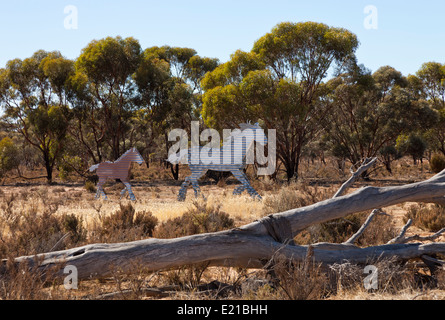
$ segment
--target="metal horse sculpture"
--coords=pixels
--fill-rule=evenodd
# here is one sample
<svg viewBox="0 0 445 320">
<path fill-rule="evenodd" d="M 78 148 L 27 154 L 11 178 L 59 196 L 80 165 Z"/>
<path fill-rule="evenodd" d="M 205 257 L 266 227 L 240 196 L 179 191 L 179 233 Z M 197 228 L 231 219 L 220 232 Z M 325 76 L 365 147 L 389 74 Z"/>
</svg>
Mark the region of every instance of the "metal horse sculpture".
<svg viewBox="0 0 445 320">
<path fill-rule="evenodd" d="M 132 201 L 136 200 L 135 196 L 132 191 L 131 186 L 129 182 L 129 173 L 132 162 L 137 162 L 140 166 L 144 161 L 144 160 L 136 148 L 131 148 L 120 157 L 120 158 L 113 162 L 104 162 L 94 165 L 89 168 L 89 171 L 92 172 L 96 170 L 99 178 L 99 181 L 97 185 L 97 192 L 94 198 L 99 199 L 103 195 L 105 200 L 109 199 L 108 198 L 103 189 L 103 186 L 107 179 L 119 179 L 126 186 L 121 192 L 121 198 L 128 192 Z"/>
<path fill-rule="evenodd" d="M 254 144 L 254 140 L 263 145 L 267 144 L 267 139 L 263 131 L 258 124 L 239 124 L 241 130 L 234 130 L 229 138 L 224 141 L 222 148 L 208 148 L 204 150 L 207 147 L 196 147 L 191 149 L 183 150 L 176 154 L 170 155 L 168 161 L 174 164 L 179 162 L 188 164 L 192 174 L 186 178 L 180 189 L 178 197 L 178 201 L 185 201 L 188 186 L 191 184 L 194 190 L 196 198 L 201 192 L 198 182 L 198 179 L 204 175 L 209 170 L 230 172 L 242 183 L 233 192 L 234 195 L 239 195 L 246 189 L 253 198 L 263 199 L 250 184 L 243 170 L 246 165 L 246 157 L 247 153 Z M 202 151 L 210 153 L 217 151 L 219 155 L 218 163 L 204 163 L 201 158 Z M 186 156 L 188 161 L 183 161 Z M 193 159 L 199 159 L 199 162 L 195 160 Z"/>
</svg>

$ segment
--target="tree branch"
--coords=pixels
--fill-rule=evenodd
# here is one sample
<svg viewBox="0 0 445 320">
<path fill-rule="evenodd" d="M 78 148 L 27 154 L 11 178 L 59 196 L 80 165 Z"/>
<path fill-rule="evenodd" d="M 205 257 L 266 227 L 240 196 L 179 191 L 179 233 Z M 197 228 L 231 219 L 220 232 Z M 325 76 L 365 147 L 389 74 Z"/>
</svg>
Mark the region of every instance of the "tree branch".
<svg viewBox="0 0 445 320">
<path fill-rule="evenodd" d="M 365 172 L 374 165 L 377 159 L 378 158 L 366 158 L 363 162 L 361 166 L 356 170 L 358 171 L 353 172 L 351 167 L 351 177 L 344 183 L 333 197 L 334 198 L 336 198 L 342 196 L 351 185 L 358 179 L 361 174 Z"/>
<path fill-rule="evenodd" d="M 412 224 L 412 219 L 409 219 L 405 226 L 402 229 L 399 235 L 395 238 L 389 241 L 388 244 L 396 244 L 407 243 L 411 241 L 433 241 L 438 238 L 444 233 L 445 233 L 445 228 L 443 228 L 434 234 L 433 235 L 425 236 L 414 235 L 409 237 L 405 237 L 405 235 L 407 231 Z"/>
<path fill-rule="evenodd" d="M 148 270 L 153 271 L 206 262 L 216 266 L 227 266 L 251 268 L 259 268 L 276 255 L 303 262 L 309 247 L 281 244 L 279 239 L 289 239 L 308 226 L 340 218 L 350 214 L 407 202 L 419 202 L 445 197 L 445 170 L 428 180 L 408 185 L 382 188 L 366 187 L 351 194 L 320 202 L 313 205 L 271 215 L 265 224 L 262 219 L 239 228 L 221 232 L 195 235 L 176 239 L 150 239 L 133 242 L 110 244 L 94 244 L 72 249 L 16 258 L 15 263 L 25 262 L 43 272 L 52 266 L 58 269 L 54 276 L 64 277 L 61 265 L 68 264 L 77 267 L 79 279 L 88 279 L 109 276 L 113 267 L 123 270 L 131 270 L 131 262 L 134 258 L 146 265 Z M 358 264 L 366 263 L 373 259 L 382 258 L 393 258 L 403 261 L 427 255 L 445 254 L 445 243 L 433 243 L 427 244 L 415 243 L 389 244 L 365 248 L 361 248 L 348 244 L 330 244 L 323 243 L 313 245 L 315 262 L 326 264 L 340 263 L 346 260 Z M 268 230 L 273 230 L 278 233 L 272 237 Z M 268 222 L 273 228 L 267 227 Z"/>
<path fill-rule="evenodd" d="M 374 209 L 368 217 L 364 224 L 361 227 L 358 231 L 345 242 L 343 244 L 351 245 L 354 244 L 357 240 L 363 233 L 370 224 L 375 216 L 378 215 L 386 215 L 386 213 L 382 212 L 381 209 Z"/>
</svg>

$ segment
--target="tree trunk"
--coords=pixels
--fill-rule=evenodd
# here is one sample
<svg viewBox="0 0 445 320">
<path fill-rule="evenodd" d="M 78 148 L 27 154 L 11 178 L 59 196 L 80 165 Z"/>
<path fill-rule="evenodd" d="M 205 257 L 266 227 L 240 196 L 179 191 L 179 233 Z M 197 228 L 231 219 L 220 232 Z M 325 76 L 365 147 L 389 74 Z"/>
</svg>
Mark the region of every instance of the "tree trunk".
<svg viewBox="0 0 445 320">
<path fill-rule="evenodd" d="M 43 157 L 44 159 L 44 166 L 45 164 L 47 183 L 50 184 L 52 183 L 52 181 L 53 167 L 49 158 L 49 151 L 44 151 Z"/>
<path fill-rule="evenodd" d="M 173 176 L 174 180 L 178 181 L 179 179 L 179 165 L 177 164 L 173 165 L 172 163 L 171 165 L 171 172 Z"/>
<path fill-rule="evenodd" d="M 445 204 L 445 171 L 425 181 L 401 186 L 389 187 L 366 187 L 347 195 L 339 196 L 308 206 L 274 214 L 239 228 L 221 232 L 195 235 L 176 239 L 150 239 L 126 243 L 108 244 L 94 244 L 67 250 L 17 258 L 16 263 L 25 262 L 39 270 L 46 270 L 50 267 L 57 268 L 54 276 L 64 277 L 63 265 L 71 265 L 77 268 L 79 279 L 99 278 L 109 276 L 115 267 L 121 270 L 131 270 L 131 260 L 136 259 L 152 271 L 167 269 L 204 262 L 214 266 L 227 266 L 253 268 L 260 268 L 273 258 L 282 257 L 298 261 L 304 260 L 309 247 L 313 248 L 315 262 L 325 264 L 342 263 L 346 261 L 357 264 L 366 263 L 378 258 L 391 258 L 401 261 L 438 254 L 445 254 L 445 243 L 431 243 L 427 244 L 415 243 L 395 243 L 365 248 L 359 248 L 349 242 L 338 244 L 321 243 L 308 246 L 291 245 L 293 237 L 309 226 L 344 217 L 350 214 L 371 210 L 385 207 L 408 202 L 419 202 Z"/>
</svg>

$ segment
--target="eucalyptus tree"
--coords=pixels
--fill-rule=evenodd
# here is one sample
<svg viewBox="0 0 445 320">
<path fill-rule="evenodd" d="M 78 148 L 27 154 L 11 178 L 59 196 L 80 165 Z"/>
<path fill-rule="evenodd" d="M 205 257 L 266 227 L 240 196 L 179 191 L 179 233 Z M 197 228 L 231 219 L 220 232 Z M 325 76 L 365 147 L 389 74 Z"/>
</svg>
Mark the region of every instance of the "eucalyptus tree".
<svg viewBox="0 0 445 320">
<path fill-rule="evenodd" d="M 8 61 L 6 68 L 0 70 L 0 103 L 4 110 L 4 119 L 17 130 L 32 147 L 38 150 L 43 164 L 46 170 L 46 176 L 48 183 L 52 182 L 53 176 L 53 170 L 62 153 L 65 144 L 67 129 L 70 117 L 70 111 L 66 103 L 67 99 L 64 84 L 74 71 L 74 62 L 64 58 L 59 52 L 48 52 L 41 50 L 36 52 L 29 58 L 23 60 L 17 59 Z"/>
<path fill-rule="evenodd" d="M 222 65 L 206 76 L 202 83 L 205 90 L 202 115 L 208 125 L 217 127 L 228 126 L 245 120 L 260 121 L 268 128 L 277 130 L 277 156 L 284 165 L 288 180 L 298 176 L 298 170 L 304 146 L 313 139 L 320 130 L 320 118 L 326 114 L 322 98 L 324 91 L 323 81 L 334 67 L 340 68 L 354 53 L 358 46 L 357 37 L 348 30 L 328 26 L 324 24 L 311 22 L 299 23 L 286 23 L 279 24 L 268 33 L 255 42 L 251 52 L 238 51 L 232 57 L 230 61 Z"/>
<path fill-rule="evenodd" d="M 382 154 L 388 170 L 390 170 L 390 155 L 396 156 L 397 151 L 395 147 L 397 138 L 403 134 L 408 135 L 414 131 L 419 130 L 424 126 L 431 125 L 436 119 L 436 114 L 428 104 L 414 96 L 409 89 L 407 79 L 400 72 L 389 66 L 381 67 L 374 74 L 362 66 L 352 65 L 348 71 L 331 80 L 327 84 L 329 92 L 327 101 L 331 106 L 331 111 L 325 119 L 327 138 L 331 146 L 331 150 L 334 156 L 346 159 L 355 165 L 365 158 L 372 158 Z M 410 154 L 417 159 L 419 151 L 410 150 Z M 399 143 L 399 152 L 402 147 Z M 408 152 L 405 147 L 403 152 Z"/>
<path fill-rule="evenodd" d="M 420 98 L 428 102 L 433 109 L 437 111 L 438 116 L 436 124 L 433 126 L 425 126 L 425 135 L 432 151 L 439 151 L 445 155 L 445 64 L 434 62 L 428 62 L 423 64 L 416 74 L 409 77 L 411 88 Z"/>
<path fill-rule="evenodd" d="M 143 139 L 148 149 L 152 149 L 155 135 L 160 135 L 164 137 L 165 152 L 168 154 L 169 143 L 168 138 L 168 131 L 174 128 L 180 128 L 188 130 L 193 120 L 198 120 L 202 103 L 200 82 L 206 73 L 213 70 L 218 64 L 218 60 L 199 56 L 194 49 L 164 46 L 165 47 L 152 47 L 145 50 L 143 56 L 143 60 L 134 76 L 140 96 L 139 99 L 142 110 L 139 117 L 142 121 L 135 119 L 140 128 L 145 128 L 146 135 Z M 178 178 L 179 166 L 171 166 L 173 177 Z"/>
<path fill-rule="evenodd" d="M 126 135 L 131 127 L 127 124 L 137 107 L 134 102 L 134 100 L 137 94 L 135 85 L 132 77 L 138 68 L 142 58 L 142 50 L 138 41 L 130 37 L 125 39 L 118 37 L 108 37 L 104 39 L 91 41 L 83 50 L 81 54 L 76 61 L 76 71 L 81 74 L 85 75 L 86 84 L 89 90 L 88 94 L 91 94 L 94 101 L 100 111 L 95 120 L 104 124 L 94 127 L 98 128 L 102 127 L 101 133 L 103 141 L 110 150 L 110 157 L 116 159 L 120 156 L 125 148 Z"/>
</svg>

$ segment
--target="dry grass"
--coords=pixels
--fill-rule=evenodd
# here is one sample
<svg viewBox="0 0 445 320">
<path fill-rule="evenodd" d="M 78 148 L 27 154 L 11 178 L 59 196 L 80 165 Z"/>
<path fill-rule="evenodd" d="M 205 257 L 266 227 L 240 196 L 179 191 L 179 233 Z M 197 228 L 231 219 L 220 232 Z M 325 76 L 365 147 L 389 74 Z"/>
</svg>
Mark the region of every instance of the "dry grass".
<svg viewBox="0 0 445 320">
<path fill-rule="evenodd" d="M 216 182 L 205 180 L 200 186 L 207 200 L 195 199 L 190 189 L 186 202 L 181 203 L 176 200 L 181 181 L 164 180 L 171 174 L 165 168 L 153 167 L 149 169 L 136 167 L 133 174 L 133 189 L 138 201 L 118 200 L 122 184 L 109 182 L 105 190 L 110 200 L 94 200 L 94 185 L 85 186 L 81 181 L 49 186 L 42 184 L 4 186 L 0 188 L 0 258 L 6 259 L 22 255 L 30 255 L 56 249 L 60 250 L 90 243 L 132 241 L 154 236 L 168 238 L 203 232 L 211 232 L 243 225 L 261 218 L 268 214 L 305 206 L 330 198 L 347 176 L 346 171 L 342 172 L 333 164 L 328 167 L 305 162 L 303 180 L 290 184 L 264 179 L 252 180 L 252 184 L 263 197 L 263 201 L 252 200 L 246 193 L 240 196 L 233 196 L 234 180 L 230 178 Z M 308 259 L 301 263 L 281 261 L 274 266 L 274 276 L 268 271 L 209 267 L 204 264 L 155 273 L 147 272 L 143 265 L 134 260 L 134 271 L 126 274 L 116 268 L 111 278 L 80 283 L 78 290 L 66 290 L 59 284 L 51 283 L 25 266 L 5 265 L 7 276 L 0 277 L 0 299 L 99 299 L 106 293 L 114 292 L 113 299 L 147 299 L 146 287 L 169 288 L 169 299 L 395 299 L 444 299 L 445 277 L 442 272 L 437 274 L 437 284 L 434 288 L 419 284 L 420 274 L 428 277 L 428 271 L 412 265 L 396 265 L 386 261 L 374 262 L 379 270 L 379 290 L 369 291 L 363 288 L 364 267 L 346 264 L 333 266 L 329 271 L 323 269 Z M 309 228 L 296 237 L 296 241 L 301 244 L 320 242 L 343 242 L 357 231 L 370 212 L 364 212 Z M 402 222 L 403 215 L 377 216 L 358 242 L 359 247 L 385 243 L 396 235 Z M 389 177 L 379 168 L 372 176 L 374 185 L 386 185 L 421 180 L 431 175 L 426 164 L 414 166 L 407 160 L 394 165 L 393 176 Z M 180 170 L 180 180 L 187 174 L 187 170 Z M 407 211 L 402 205 L 393 210 Z M 364 185 L 360 180 L 355 186 Z M 434 215 L 436 220 L 444 216 Z M 425 209 L 418 207 L 416 212 Z"/>
<path fill-rule="evenodd" d="M 417 204 L 409 207 L 407 212 L 404 217 L 405 224 L 410 218 L 412 220 L 414 225 L 420 228 L 425 231 L 433 232 L 437 232 L 443 228 L 445 228 L 445 206 L 437 205 L 433 205 Z"/>
</svg>

